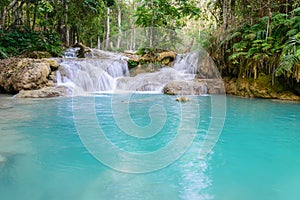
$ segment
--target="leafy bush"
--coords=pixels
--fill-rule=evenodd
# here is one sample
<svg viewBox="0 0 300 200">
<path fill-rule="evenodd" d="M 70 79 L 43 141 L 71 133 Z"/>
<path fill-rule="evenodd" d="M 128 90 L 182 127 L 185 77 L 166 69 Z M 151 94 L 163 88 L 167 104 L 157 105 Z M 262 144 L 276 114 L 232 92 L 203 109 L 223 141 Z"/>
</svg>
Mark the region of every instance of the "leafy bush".
<svg viewBox="0 0 300 200">
<path fill-rule="evenodd" d="M 9 31 L 0 30 L 0 57 L 1 59 L 5 58 L 35 51 L 45 51 L 49 52 L 53 56 L 57 56 L 61 55 L 62 49 L 62 43 L 58 34 L 52 31 L 44 31 L 36 32 L 27 27 L 20 27 L 20 28 Z"/>
</svg>

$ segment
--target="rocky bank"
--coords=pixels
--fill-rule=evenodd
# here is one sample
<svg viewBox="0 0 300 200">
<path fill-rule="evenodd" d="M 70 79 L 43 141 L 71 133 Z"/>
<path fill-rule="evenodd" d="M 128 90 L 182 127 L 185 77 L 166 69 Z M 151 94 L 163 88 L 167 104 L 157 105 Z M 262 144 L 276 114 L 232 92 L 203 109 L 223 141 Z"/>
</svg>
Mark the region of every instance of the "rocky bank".
<svg viewBox="0 0 300 200">
<path fill-rule="evenodd" d="M 0 60 L 0 91 L 4 93 L 16 94 L 19 93 L 16 97 L 30 97 L 29 92 L 34 91 L 33 97 L 39 97 L 58 96 L 65 95 L 67 91 L 61 91 L 64 89 L 56 87 L 55 78 L 55 72 L 59 66 L 58 62 L 53 59 L 41 59 L 19 58 L 12 58 Z M 58 90 L 55 92 L 53 91 Z"/>
<path fill-rule="evenodd" d="M 255 80 L 251 79 L 231 79 L 227 77 L 224 80 L 226 92 L 227 94 L 250 98 L 276 99 L 284 100 L 299 101 L 300 101 L 300 96 L 299 96 L 295 94 L 290 91 L 285 90 L 279 83 L 275 83 L 273 86 L 271 83 L 271 77 L 265 76 L 260 76 L 259 78 Z"/>
</svg>

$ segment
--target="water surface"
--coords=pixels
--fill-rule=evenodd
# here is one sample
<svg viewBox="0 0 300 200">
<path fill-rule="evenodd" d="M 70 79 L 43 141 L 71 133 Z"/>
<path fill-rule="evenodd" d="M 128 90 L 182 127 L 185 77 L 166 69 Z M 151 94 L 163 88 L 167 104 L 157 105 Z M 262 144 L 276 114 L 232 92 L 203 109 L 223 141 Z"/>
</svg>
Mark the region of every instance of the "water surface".
<svg viewBox="0 0 300 200">
<path fill-rule="evenodd" d="M 210 96 L 191 97 L 191 103 L 197 103 L 200 107 L 200 120 L 196 138 L 193 144 L 181 158 L 166 168 L 151 173 L 141 174 L 132 174 L 115 171 L 101 163 L 90 154 L 82 143 L 76 129 L 72 107 L 73 101 L 81 103 L 82 107 L 86 106 L 84 97 L 44 99 L 15 99 L 5 96 L 0 96 L 0 199 L 132 199 L 186 199 L 249 200 L 256 199 L 269 200 L 300 199 L 300 159 L 299 155 L 300 149 L 300 107 L 299 103 L 294 103 L 256 99 L 246 99 L 231 97 L 227 97 L 227 112 L 225 124 L 222 134 L 212 152 L 205 160 L 199 160 L 199 151 L 211 119 L 210 110 Z M 152 105 L 158 104 L 164 107 L 168 117 L 165 125 L 155 137 L 143 139 L 136 139 L 124 134 L 114 122 L 114 116 L 119 112 L 112 112 L 110 105 L 112 94 L 99 94 L 95 99 L 95 107 L 100 125 L 107 134 L 109 140 L 123 150 L 143 153 L 154 151 L 163 147 L 175 137 L 180 119 L 180 107 L 173 97 L 157 94 L 138 94 L 133 97 L 129 106 L 132 118 L 139 126 L 145 126 L 151 122 L 148 112 Z M 129 103 L 120 99 L 119 104 Z"/>
</svg>

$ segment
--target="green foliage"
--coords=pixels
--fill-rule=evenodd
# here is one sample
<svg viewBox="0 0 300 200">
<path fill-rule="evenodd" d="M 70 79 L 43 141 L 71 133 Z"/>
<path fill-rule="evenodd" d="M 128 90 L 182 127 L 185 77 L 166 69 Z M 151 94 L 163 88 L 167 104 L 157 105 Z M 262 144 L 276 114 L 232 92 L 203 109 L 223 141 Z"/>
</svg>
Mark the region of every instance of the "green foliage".
<svg viewBox="0 0 300 200">
<path fill-rule="evenodd" d="M 130 68 L 134 68 L 134 67 L 138 66 L 138 62 L 132 60 L 128 60 L 128 67 Z"/>
<path fill-rule="evenodd" d="M 5 48 L 0 46 L 0 59 L 8 58 L 8 56 L 6 52 L 6 49 Z"/>
<path fill-rule="evenodd" d="M 61 42 L 59 36 L 55 32 L 51 31 L 34 32 L 30 28 L 26 27 L 22 27 L 9 32 L 4 31 L 0 31 L 0 43 L 1 59 L 10 56 L 16 56 L 26 52 L 39 51 L 45 51 L 49 52 L 53 56 L 59 56 L 62 51 Z"/>
<path fill-rule="evenodd" d="M 276 76 L 287 75 L 293 74 L 293 69 L 295 69 L 297 64 L 299 64 L 300 62 L 300 32 L 288 39 L 283 48 L 283 50 L 278 68 L 276 70 Z"/>
<path fill-rule="evenodd" d="M 241 32 L 237 31 L 238 32 L 234 32 L 234 33 L 229 35 L 222 41 L 221 41 L 220 45 L 222 45 L 226 42 L 230 41 L 237 37 L 241 36 L 243 34 Z"/>
<path fill-rule="evenodd" d="M 135 13 L 136 18 L 137 16 L 136 24 L 143 27 L 163 27 L 173 29 L 181 27 L 185 25 L 185 21 L 183 19 L 187 17 L 191 18 L 199 16 L 201 10 L 191 1 L 187 1 L 177 0 L 173 1 L 163 0 L 137 0 L 140 4 Z"/>
<path fill-rule="evenodd" d="M 254 25 L 250 26 L 246 24 L 240 28 L 236 29 L 223 40 L 219 45 L 223 46 L 226 44 L 229 48 L 225 51 L 229 53 L 228 58 L 232 65 L 240 70 L 233 70 L 234 73 L 244 74 L 250 71 L 249 75 L 257 73 L 257 70 L 265 74 L 273 73 L 275 69 L 275 75 L 278 76 L 292 74 L 295 70 L 295 65 L 299 64 L 300 58 L 300 37 L 299 16 L 296 16 L 298 9 L 296 9 L 291 16 L 284 13 L 273 13 L 272 18 L 269 25 L 268 22 L 268 17 L 261 17 Z M 240 65 L 242 61 L 244 65 Z"/>
<path fill-rule="evenodd" d="M 216 1 L 210 0 L 206 6 L 215 20 L 215 29 L 211 29 L 210 42 L 207 49 L 218 66 L 223 76 L 242 78 L 251 78 L 258 79 L 261 73 L 271 77 L 271 83 L 276 85 L 276 79 L 283 82 L 287 82 L 293 86 L 294 81 L 300 81 L 300 0 L 292 1 L 272 1 L 254 0 L 245 2 L 240 0 L 232 1 L 227 0 L 221 1 Z"/>
<path fill-rule="evenodd" d="M 143 55 L 147 54 L 151 55 L 155 55 L 157 51 L 157 49 L 153 47 L 151 48 L 140 47 L 137 51 L 137 55 L 143 56 Z"/>
</svg>

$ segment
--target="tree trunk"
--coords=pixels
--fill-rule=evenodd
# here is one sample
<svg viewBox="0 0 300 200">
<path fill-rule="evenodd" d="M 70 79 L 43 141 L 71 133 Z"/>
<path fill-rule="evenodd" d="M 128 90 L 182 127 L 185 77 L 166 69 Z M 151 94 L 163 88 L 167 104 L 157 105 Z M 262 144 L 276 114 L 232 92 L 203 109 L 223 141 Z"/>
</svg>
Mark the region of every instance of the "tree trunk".
<svg viewBox="0 0 300 200">
<path fill-rule="evenodd" d="M 228 26 L 228 23 L 230 15 L 230 10 L 231 0 L 224 0 L 223 3 L 222 9 L 223 13 L 223 17 L 222 15 L 223 21 L 223 25 L 224 31 L 227 30 Z"/>
<path fill-rule="evenodd" d="M 1 29 L 4 30 L 5 28 L 5 23 L 7 11 L 5 6 L 1 12 Z"/>
<path fill-rule="evenodd" d="M 28 3 L 26 3 L 26 26 L 29 27 L 30 27 L 30 4 Z"/>
<path fill-rule="evenodd" d="M 34 15 L 33 19 L 32 30 L 35 30 L 36 21 L 37 13 L 38 3 L 35 3 L 34 7 L 35 5 L 34 10 Z"/>
<path fill-rule="evenodd" d="M 151 25 L 150 30 L 149 46 L 151 49 L 153 45 L 153 38 L 154 34 L 153 36 L 154 22 L 154 18 L 152 17 Z"/>
<path fill-rule="evenodd" d="M 70 30 L 70 34 L 71 38 L 70 36 L 71 42 L 70 40 L 70 45 L 74 45 L 76 42 L 76 29 L 73 27 L 71 27 Z"/>
<path fill-rule="evenodd" d="M 149 47 L 152 48 L 153 44 L 153 26 L 151 26 L 150 29 L 150 34 L 149 43 Z"/>
<path fill-rule="evenodd" d="M 6 22 L 8 28 L 10 25 L 11 20 L 11 16 L 9 11 L 7 8 L 7 15 L 6 15 L 7 17 Z"/>
<path fill-rule="evenodd" d="M 100 34 L 98 34 L 97 37 L 97 49 L 101 49 L 101 43 Z"/>
<path fill-rule="evenodd" d="M 254 76 L 254 80 L 258 79 L 257 78 L 257 67 L 255 63 L 253 70 Z"/>
<path fill-rule="evenodd" d="M 25 2 L 22 1 L 17 9 L 17 25 L 23 25 L 24 18 L 23 7 Z"/>
<path fill-rule="evenodd" d="M 109 42 L 110 32 L 110 7 L 108 7 L 107 10 L 107 28 L 106 37 L 106 41 L 105 50 L 107 50 L 109 46 Z"/>
<path fill-rule="evenodd" d="M 135 32 L 134 19 L 132 16 L 130 19 L 130 26 L 131 30 L 130 34 L 131 32 L 130 39 L 130 50 L 135 50 L 135 45 L 136 47 L 135 42 Z M 136 10 L 135 1 L 133 0 L 131 0 L 132 5 L 132 9 L 135 10 Z"/>
<path fill-rule="evenodd" d="M 272 12 L 270 6 L 268 9 L 269 13 L 268 11 L 268 20 L 266 34 L 266 41 L 269 36 L 270 35 L 272 34 L 271 26 L 270 26 L 272 18 Z"/>
<path fill-rule="evenodd" d="M 12 19 L 12 26 L 15 27 L 16 23 L 17 19 L 16 21 L 17 17 L 17 8 L 15 7 L 17 7 L 15 3 L 11 9 Z"/>
<path fill-rule="evenodd" d="M 70 45 L 70 36 L 69 32 L 68 19 L 68 3 L 69 2 L 65 1 L 65 21 L 66 35 L 65 40 L 66 38 L 65 44 L 68 48 Z"/>
<path fill-rule="evenodd" d="M 118 27 L 119 33 L 118 35 L 116 48 L 120 49 L 118 48 L 120 48 L 121 38 L 122 31 L 121 26 L 121 9 L 119 1 L 117 4 L 118 16 Z"/>
<path fill-rule="evenodd" d="M 78 29 L 76 35 L 77 35 L 77 39 L 76 43 L 80 43 L 81 41 L 80 35 Z"/>
</svg>

